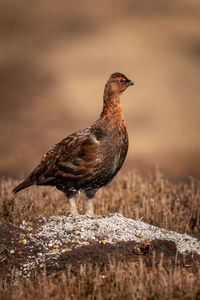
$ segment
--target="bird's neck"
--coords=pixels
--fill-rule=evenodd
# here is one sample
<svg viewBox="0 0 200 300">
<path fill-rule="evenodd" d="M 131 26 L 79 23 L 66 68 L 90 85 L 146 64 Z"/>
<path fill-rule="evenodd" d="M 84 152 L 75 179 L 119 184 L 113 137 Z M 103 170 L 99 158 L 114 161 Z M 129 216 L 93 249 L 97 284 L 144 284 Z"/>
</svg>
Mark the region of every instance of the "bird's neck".
<svg viewBox="0 0 200 300">
<path fill-rule="evenodd" d="M 101 114 L 101 118 L 106 118 L 113 119 L 113 118 L 119 121 L 123 121 L 124 120 L 122 110 L 120 103 L 120 95 L 119 93 L 115 94 L 110 91 L 108 85 L 105 86 L 105 87 L 103 99 L 103 109 Z"/>
</svg>

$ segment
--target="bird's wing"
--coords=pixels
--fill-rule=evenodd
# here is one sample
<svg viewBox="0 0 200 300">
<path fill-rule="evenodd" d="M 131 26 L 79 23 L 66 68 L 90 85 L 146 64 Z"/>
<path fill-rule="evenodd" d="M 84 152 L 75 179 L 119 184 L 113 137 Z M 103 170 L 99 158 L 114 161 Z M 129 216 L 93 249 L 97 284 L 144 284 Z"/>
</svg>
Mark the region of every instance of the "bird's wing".
<svg viewBox="0 0 200 300">
<path fill-rule="evenodd" d="M 100 165 L 102 161 L 101 156 L 99 152 L 99 142 L 94 135 L 90 133 L 86 134 L 82 134 L 81 133 L 76 133 L 69 136 L 56 145 L 48 151 L 34 171 L 33 171 L 37 184 L 47 184 L 57 178 L 61 178 L 72 181 L 78 180 L 86 176 L 90 176 L 94 169 Z"/>
</svg>

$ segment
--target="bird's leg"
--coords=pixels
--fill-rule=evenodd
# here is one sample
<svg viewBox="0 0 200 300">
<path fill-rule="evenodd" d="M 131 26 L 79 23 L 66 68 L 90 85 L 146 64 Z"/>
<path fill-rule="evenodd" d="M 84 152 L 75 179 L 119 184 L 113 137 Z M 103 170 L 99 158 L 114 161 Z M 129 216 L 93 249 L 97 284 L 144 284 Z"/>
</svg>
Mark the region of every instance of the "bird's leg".
<svg viewBox="0 0 200 300">
<path fill-rule="evenodd" d="M 90 217 L 94 216 L 93 200 L 93 198 L 88 199 L 87 197 L 86 202 L 86 215 L 88 216 L 92 216 Z"/>
<path fill-rule="evenodd" d="M 76 198 L 69 198 L 70 208 L 70 213 L 74 216 L 79 216 L 79 214 L 77 210 Z"/>
<path fill-rule="evenodd" d="M 86 216 L 91 217 L 100 217 L 94 214 L 94 210 L 93 203 L 94 197 L 97 191 L 97 189 L 93 189 L 91 190 L 85 190 L 84 192 L 86 199 Z"/>
</svg>

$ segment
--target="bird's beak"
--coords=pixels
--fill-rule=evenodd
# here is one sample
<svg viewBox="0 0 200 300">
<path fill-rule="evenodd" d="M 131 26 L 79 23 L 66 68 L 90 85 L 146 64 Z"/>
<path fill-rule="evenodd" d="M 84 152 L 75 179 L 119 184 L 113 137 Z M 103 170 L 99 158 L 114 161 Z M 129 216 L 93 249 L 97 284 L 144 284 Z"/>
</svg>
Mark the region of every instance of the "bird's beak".
<svg viewBox="0 0 200 300">
<path fill-rule="evenodd" d="M 134 85 L 134 82 L 131 81 L 127 83 L 127 87 Z"/>
</svg>

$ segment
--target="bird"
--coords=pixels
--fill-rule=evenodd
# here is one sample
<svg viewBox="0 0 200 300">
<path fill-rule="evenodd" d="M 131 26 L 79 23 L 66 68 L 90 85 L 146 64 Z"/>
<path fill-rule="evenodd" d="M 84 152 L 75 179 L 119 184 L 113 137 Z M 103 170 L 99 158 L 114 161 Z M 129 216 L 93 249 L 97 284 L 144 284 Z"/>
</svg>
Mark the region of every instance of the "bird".
<svg viewBox="0 0 200 300">
<path fill-rule="evenodd" d="M 70 215 L 76 217 L 80 216 L 77 209 L 77 196 L 81 193 L 86 197 L 86 210 L 85 215 L 89 217 L 94 217 L 93 199 L 96 193 L 100 188 L 109 184 L 121 168 L 125 160 L 128 150 L 128 135 L 120 102 L 120 97 L 125 90 L 130 86 L 134 85 L 134 82 L 129 79 L 122 73 L 114 72 L 109 78 L 105 85 L 103 97 L 103 109 L 98 119 L 88 127 L 77 131 L 71 134 L 52 147 L 43 157 L 40 162 L 25 180 L 18 185 L 13 190 L 14 194 L 33 185 L 54 186 L 65 194 L 69 201 L 70 207 Z"/>
</svg>

